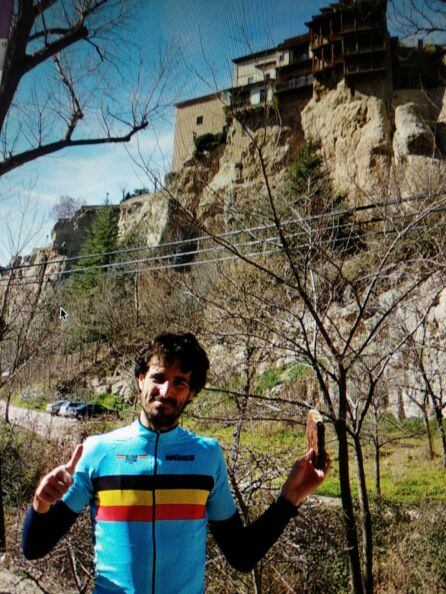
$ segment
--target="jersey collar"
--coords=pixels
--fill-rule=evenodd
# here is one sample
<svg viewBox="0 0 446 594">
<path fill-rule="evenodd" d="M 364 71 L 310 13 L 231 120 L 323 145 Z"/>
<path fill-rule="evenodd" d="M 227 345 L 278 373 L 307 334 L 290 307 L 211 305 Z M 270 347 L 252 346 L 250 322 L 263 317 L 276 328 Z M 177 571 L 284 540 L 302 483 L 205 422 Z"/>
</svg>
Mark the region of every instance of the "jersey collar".
<svg viewBox="0 0 446 594">
<path fill-rule="evenodd" d="M 136 433 L 140 436 L 150 441 L 155 441 L 159 435 L 159 440 L 165 443 L 176 442 L 185 431 L 178 425 L 164 432 L 157 432 L 150 429 L 144 426 L 138 417 L 133 423 L 133 427 Z"/>
</svg>

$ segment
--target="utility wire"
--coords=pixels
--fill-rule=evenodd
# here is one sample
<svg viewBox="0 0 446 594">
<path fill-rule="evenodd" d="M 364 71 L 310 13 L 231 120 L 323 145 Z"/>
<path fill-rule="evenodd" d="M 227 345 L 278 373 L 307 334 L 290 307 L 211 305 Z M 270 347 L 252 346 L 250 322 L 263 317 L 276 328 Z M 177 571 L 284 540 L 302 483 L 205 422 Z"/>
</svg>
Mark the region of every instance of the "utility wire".
<svg viewBox="0 0 446 594">
<path fill-rule="evenodd" d="M 236 254 L 228 256 L 224 256 L 220 258 L 201 260 L 194 260 L 188 263 L 173 263 L 150 267 L 151 268 L 126 270 L 121 271 L 110 274 L 111 277 L 120 276 L 126 274 L 148 273 L 149 272 L 188 267 L 206 264 L 216 263 L 231 260 L 240 259 L 241 255 Z M 266 251 L 262 250 L 245 254 L 243 254 L 243 257 L 253 257 L 257 255 L 268 255 L 282 251 L 282 247 L 278 247 L 275 249 Z M 23 282 L 17 281 L 13 281 L 12 286 L 20 286 L 20 287 L 31 284 L 34 285 L 40 281 L 27 281 Z M 50 282 L 55 280 L 48 277 L 42 279 L 42 282 Z"/>
<path fill-rule="evenodd" d="M 269 255 L 281 252 L 283 248 L 279 245 L 277 248 L 270 250 L 263 250 L 247 253 L 249 254 L 240 253 L 213 259 L 195 260 L 189 262 L 161 264 L 145 268 L 139 268 L 127 270 L 122 270 L 109 273 L 109 277 L 116 277 L 128 274 L 138 274 L 180 268 L 185 268 L 207 264 L 216 263 L 243 258 L 253 257 L 259 255 Z M 71 272 L 83 272 L 89 269 L 87 267 L 71 270 L 73 271 L 61 271 L 33 277 L 25 277 L 24 282 L 17 279 L 11 282 L 12 286 L 23 286 L 31 284 L 36 284 L 40 282 L 51 282 L 56 280 L 53 276 L 63 274 L 68 274 Z M 346 237 L 337 239 L 333 237 L 322 240 L 318 243 L 325 244 L 329 244 L 335 242 L 343 243 L 342 242 L 394 234 L 399 232 L 395 229 L 393 230 L 351 234 Z M 152 257 L 145 260 L 135 260 L 119 263 L 117 264 L 124 265 L 149 261 L 156 261 L 160 259 L 159 257 Z M 251 245 L 264 242 L 266 240 L 256 240 L 258 241 L 240 243 L 239 247 L 245 245 Z M 279 241 L 280 237 L 277 236 L 268 238 L 268 242 Z M 180 257 L 186 255 L 175 253 L 168 256 L 171 257 Z M 218 248 L 208 248 L 208 250 L 202 250 L 194 253 L 216 250 Z M 310 244 L 300 244 L 299 248 L 310 247 Z M 302 231 L 288 236 L 302 235 Z M 112 265 L 102 265 L 101 267 L 110 268 Z M 29 278 L 38 278 L 39 280 L 30 281 Z M 446 226 L 445 222 L 438 227 Z M 340 227 L 332 227 L 333 230 Z M 227 248 L 220 247 L 219 250 Z"/>
<path fill-rule="evenodd" d="M 45 273 L 44 277 L 62 276 L 94 270 L 117 268 L 134 264 L 138 264 L 187 256 L 192 256 L 203 253 L 212 253 L 226 250 L 228 248 L 224 246 L 214 246 L 207 248 L 200 248 L 185 252 L 172 252 L 167 254 L 150 256 L 143 258 L 105 264 L 100 264 Z M 247 246 L 251 246 L 262 243 L 270 243 L 280 239 L 277 235 L 269 237 L 231 244 L 231 247 L 236 248 Z M 379 222 L 387 221 L 381 217 L 372 217 L 371 219 L 360 221 L 353 224 L 359 227 Z M 336 224 L 321 230 L 325 233 L 332 231 L 337 231 L 352 225 L 349 221 L 345 223 Z M 288 238 L 303 236 L 307 236 L 309 232 L 303 231 L 286 234 Z M 432 214 L 445 211 L 446 207 L 435 207 L 427 214 Z M 375 235 L 368 233 L 362 233 L 351 238 L 365 238 Z M 41 280 L 41 275 L 34 275 L 25 277 L 26 282 L 32 279 L 37 279 Z M 392 220 L 402 219 L 410 217 L 410 213 L 406 214 L 398 215 Z M 271 227 L 263 225 L 256 228 L 250 228 L 250 230 L 258 229 L 265 229 Z M 8 283 L 10 279 L 0 279 L 0 285 Z M 240 233 L 243 231 L 240 230 L 231 232 L 233 234 Z M 182 242 L 170 242 L 170 245 L 175 245 Z M 177 266 L 188 266 L 187 262 Z M 389 230 L 380 234 L 388 234 Z M 17 284 L 23 285 L 24 283 L 17 282 Z M 304 243 L 301 247 L 305 247 Z"/>
<path fill-rule="evenodd" d="M 177 252 L 144 258 L 100 265 L 95 265 L 68 270 L 57 271 L 44 274 L 44 278 L 51 278 L 55 281 L 54 276 L 62 276 L 74 273 L 102 269 L 117 268 L 128 265 L 156 261 L 189 255 L 194 255 L 202 253 L 221 251 L 228 249 L 224 246 L 213 246 L 215 247 L 198 249 L 187 252 Z M 269 243 L 279 239 L 278 235 L 271 237 L 258 239 L 247 242 L 240 242 L 230 246 L 235 248 L 255 245 L 263 242 Z M 34 278 L 40 280 L 31 282 L 22 282 L 18 279 L 13 279 L 13 284 L 22 286 L 26 284 L 35 284 L 42 281 L 42 275 L 25 276 L 25 281 L 29 281 Z M 371 219 L 357 222 L 357 226 L 387 221 L 380 217 L 372 217 Z M 343 224 L 337 224 L 322 230 L 326 233 L 331 230 L 339 230 L 344 227 L 348 227 L 352 224 L 348 222 Z M 309 235 L 305 230 L 288 234 L 287 238 Z M 364 238 L 376 235 L 376 233 L 363 233 L 350 238 Z M 444 211 L 446 207 L 434 207 L 428 214 Z M 250 230 L 258 229 L 265 229 L 275 225 L 261 226 L 250 228 Z M 392 220 L 406 218 L 412 215 L 409 214 L 399 215 Z M 330 214 L 324 213 L 322 216 L 336 216 L 340 211 L 336 211 Z M 185 267 L 191 263 L 182 263 L 174 266 L 177 267 Z M 1 279 L 0 284 L 6 284 L 11 281 L 7 279 Z M 242 232 L 246 230 L 238 230 L 229 233 L 234 234 Z M 389 231 L 377 233 L 380 234 L 388 234 Z M 157 265 L 156 270 L 160 270 L 163 268 Z M 209 262 L 209 260 L 204 260 L 199 263 Z M 175 244 L 182 242 L 169 242 Z M 48 262 L 40 264 L 48 265 Z M 287 225 L 291 222 L 287 220 Z M 305 243 L 303 245 L 299 247 L 305 247 Z M 320 218 L 321 215 L 315 215 Z M 173 266 L 165 266 L 168 268 Z"/>
<path fill-rule="evenodd" d="M 149 256 L 145 258 L 87 266 L 78 268 L 61 270 L 46 273 L 43 275 L 47 277 L 62 276 L 94 270 L 117 268 L 132 264 L 144 263 L 187 256 L 192 256 L 204 253 L 224 251 L 228 249 L 226 246 L 213 246 L 213 247 L 197 249 L 186 252 L 172 252 L 168 254 Z M 278 235 L 269 237 L 231 244 L 231 248 L 237 248 L 245 246 L 250 246 L 262 243 L 270 243 L 280 239 Z M 341 224 L 335 224 L 322 230 L 324 234 L 331 231 L 337 231 L 350 226 L 349 222 Z M 308 232 L 301 230 L 299 231 L 287 234 L 287 239 L 295 238 L 301 236 L 307 236 Z M 381 222 L 385 219 L 379 218 L 372 218 L 367 221 L 363 221 L 359 224 L 371 224 L 377 222 Z M 31 275 L 24 278 L 28 280 L 36 278 L 40 280 L 42 275 Z M 7 283 L 9 279 L 1 279 L 0 283 Z M 400 219 L 406 215 L 399 215 Z M 301 246 L 305 247 L 306 243 Z"/>
<path fill-rule="evenodd" d="M 9 266 L 2 269 L 6 272 L 53 264 L 58 264 L 76 261 L 88 258 L 99 257 L 112 256 L 149 250 L 159 250 L 168 247 L 187 245 L 199 241 L 225 239 L 223 238 L 232 237 L 244 233 L 253 233 L 263 230 L 271 229 L 276 227 L 276 223 L 272 223 L 215 234 L 199 235 L 195 237 L 146 246 L 142 246 L 118 249 L 113 251 L 74 256 L 66 258 L 62 258 L 31 264 L 22 264 L 15 266 Z M 325 218 L 349 215 L 367 210 L 386 207 L 408 202 L 419 201 L 427 198 L 427 195 L 417 195 L 404 198 L 400 198 L 385 202 L 369 204 L 356 207 L 312 215 L 303 219 L 303 222 Z M 301 219 L 289 219 L 280 224 L 282 227 L 301 222 Z M 440 193 L 430 195 L 429 197 L 440 195 Z"/>
</svg>

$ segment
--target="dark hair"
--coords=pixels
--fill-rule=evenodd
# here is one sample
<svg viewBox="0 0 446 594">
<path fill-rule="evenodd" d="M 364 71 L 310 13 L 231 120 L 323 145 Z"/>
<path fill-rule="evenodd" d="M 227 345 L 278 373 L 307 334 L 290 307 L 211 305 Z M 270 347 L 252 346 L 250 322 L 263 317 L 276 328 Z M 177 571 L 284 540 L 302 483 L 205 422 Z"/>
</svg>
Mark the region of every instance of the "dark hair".
<svg viewBox="0 0 446 594">
<path fill-rule="evenodd" d="M 136 378 L 146 373 L 151 360 L 154 355 L 164 362 L 170 364 L 178 361 L 183 372 L 191 372 L 190 388 L 197 394 L 203 388 L 206 383 L 209 366 L 209 361 L 206 353 L 193 334 L 189 333 L 176 334 L 167 332 L 159 335 L 152 341 L 147 346 L 140 354 L 136 362 L 134 372 Z"/>
</svg>

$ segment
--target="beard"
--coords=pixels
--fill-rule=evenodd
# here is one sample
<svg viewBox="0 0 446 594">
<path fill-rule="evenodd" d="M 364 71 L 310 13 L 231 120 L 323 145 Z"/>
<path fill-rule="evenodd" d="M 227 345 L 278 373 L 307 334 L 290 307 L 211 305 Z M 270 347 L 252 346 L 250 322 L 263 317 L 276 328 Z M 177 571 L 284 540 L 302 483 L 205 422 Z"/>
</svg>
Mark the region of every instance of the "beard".
<svg viewBox="0 0 446 594">
<path fill-rule="evenodd" d="M 148 427 L 155 430 L 164 431 L 174 427 L 178 424 L 180 417 L 188 403 L 188 400 L 178 403 L 175 399 L 167 398 L 160 399 L 154 398 L 146 402 L 142 401 L 142 406 L 141 413 Z"/>
</svg>

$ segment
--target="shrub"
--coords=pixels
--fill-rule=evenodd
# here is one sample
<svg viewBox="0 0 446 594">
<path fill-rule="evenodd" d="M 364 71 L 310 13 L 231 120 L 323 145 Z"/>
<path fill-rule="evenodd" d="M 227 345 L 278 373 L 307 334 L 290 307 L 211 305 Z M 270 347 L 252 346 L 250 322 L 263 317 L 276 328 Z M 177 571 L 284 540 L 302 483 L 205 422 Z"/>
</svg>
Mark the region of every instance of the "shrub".
<svg viewBox="0 0 446 594">
<path fill-rule="evenodd" d="M 289 169 L 290 189 L 294 195 L 302 195 L 308 193 L 308 189 L 315 185 L 320 180 L 322 173 L 322 158 L 317 152 L 317 145 L 311 140 L 305 140 L 294 157 Z"/>
<path fill-rule="evenodd" d="M 408 592 L 420 594 L 440 594 L 446 591 L 446 511 L 444 504 L 435 505 L 430 502 L 428 506 L 422 505 L 404 513 L 401 507 L 386 505 L 375 519 L 377 544 L 378 551 L 381 555 L 377 564 L 378 575 L 376 593 L 393 593 Z"/>
<path fill-rule="evenodd" d="M 224 144 L 226 141 L 227 134 L 225 130 L 217 134 L 207 133 L 199 136 L 194 139 L 195 149 L 194 153 L 194 157 L 197 158 L 201 156 L 206 152 L 211 152 L 221 144 Z"/>
<path fill-rule="evenodd" d="M 304 505 L 295 520 L 292 520 L 283 534 L 262 561 L 257 563 L 263 592 L 273 594 L 284 592 L 297 592 L 301 594 L 346 594 L 348 590 L 348 563 L 344 550 L 345 544 L 343 534 L 341 513 L 338 509 Z M 208 549 L 207 580 L 207 593 L 214 594 L 225 592 L 234 592 L 246 594 L 253 592 L 251 574 L 242 574 L 229 567 L 212 539 L 210 539 Z M 249 506 L 254 516 L 260 514 L 268 505 L 267 500 L 256 506 Z"/>
</svg>

